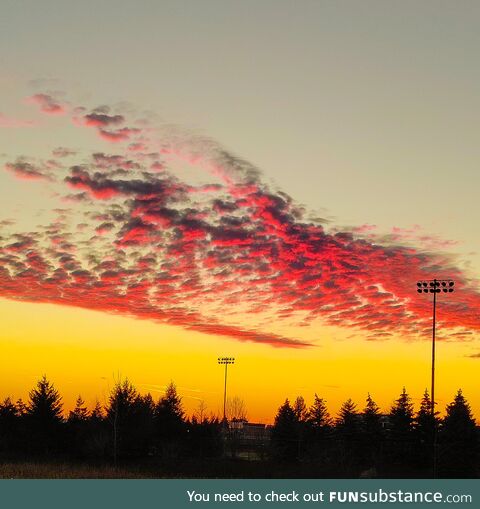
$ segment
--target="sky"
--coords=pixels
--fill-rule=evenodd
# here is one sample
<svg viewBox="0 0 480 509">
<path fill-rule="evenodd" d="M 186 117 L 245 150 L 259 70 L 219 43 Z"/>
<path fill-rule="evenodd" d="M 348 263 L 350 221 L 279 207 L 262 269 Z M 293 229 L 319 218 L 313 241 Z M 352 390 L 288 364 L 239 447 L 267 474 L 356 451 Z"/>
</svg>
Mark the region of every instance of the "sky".
<svg viewBox="0 0 480 509">
<path fill-rule="evenodd" d="M 62 394 L 68 410 L 80 392 L 89 406 L 105 402 L 115 381 L 126 376 L 141 390 L 159 398 L 170 381 L 175 381 L 189 415 L 204 401 L 208 412 L 222 413 L 223 370 L 216 357 L 233 355 L 237 361 L 229 370 L 228 394 L 244 399 L 250 421 L 271 422 L 283 399 L 303 395 L 310 404 L 315 393 L 325 398 L 332 414 L 351 396 L 362 409 L 368 392 L 386 412 L 405 385 L 417 405 L 430 381 L 431 295 L 416 294 L 416 281 L 438 278 L 455 280 L 455 292 L 438 294 L 436 402 L 442 412 L 460 386 L 479 419 L 480 407 L 478 384 L 480 313 L 478 216 L 479 106 L 478 27 L 480 8 L 477 2 L 302 1 L 218 2 L 16 2 L 6 0 L 0 21 L 0 313 L 3 325 L 0 335 L 0 397 L 28 398 L 28 391 L 45 372 Z"/>
</svg>

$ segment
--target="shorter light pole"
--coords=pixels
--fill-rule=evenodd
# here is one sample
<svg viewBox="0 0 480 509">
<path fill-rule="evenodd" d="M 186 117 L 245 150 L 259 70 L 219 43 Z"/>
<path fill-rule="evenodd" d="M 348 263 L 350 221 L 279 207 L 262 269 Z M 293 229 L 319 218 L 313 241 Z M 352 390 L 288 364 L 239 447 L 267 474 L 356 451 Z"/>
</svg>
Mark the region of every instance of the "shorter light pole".
<svg viewBox="0 0 480 509">
<path fill-rule="evenodd" d="M 235 362 L 235 358 L 233 357 L 219 357 L 218 360 L 218 364 L 225 365 L 224 387 L 224 394 L 223 415 L 223 422 L 226 423 L 226 404 L 227 384 L 227 375 L 228 365 L 230 364 L 234 364 Z"/>
</svg>

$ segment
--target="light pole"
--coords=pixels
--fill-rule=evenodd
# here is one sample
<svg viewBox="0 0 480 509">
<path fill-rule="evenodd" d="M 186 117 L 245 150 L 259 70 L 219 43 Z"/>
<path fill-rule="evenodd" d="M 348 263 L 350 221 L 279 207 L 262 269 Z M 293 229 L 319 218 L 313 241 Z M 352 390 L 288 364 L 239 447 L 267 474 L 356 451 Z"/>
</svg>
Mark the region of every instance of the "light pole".
<svg viewBox="0 0 480 509">
<path fill-rule="evenodd" d="M 223 415 L 223 422 L 226 423 L 226 401 L 227 381 L 227 373 L 228 365 L 230 364 L 234 364 L 236 358 L 232 357 L 219 357 L 218 360 L 218 364 L 225 365 L 224 389 L 224 394 Z"/>
<path fill-rule="evenodd" d="M 432 331 L 432 354 L 431 377 L 431 412 L 433 428 L 433 477 L 436 478 L 436 442 L 437 438 L 435 416 L 435 361 L 436 351 L 435 347 L 436 327 L 436 297 L 438 293 L 452 293 L 454 290 L 454 281 L 450 279 L 435 279 L 431 280 L 422 280 L 417 282 L 417 292 L 421 294 L 424 293 L 429 293 L 433 294 L 433 308 Z"/>
</svg>

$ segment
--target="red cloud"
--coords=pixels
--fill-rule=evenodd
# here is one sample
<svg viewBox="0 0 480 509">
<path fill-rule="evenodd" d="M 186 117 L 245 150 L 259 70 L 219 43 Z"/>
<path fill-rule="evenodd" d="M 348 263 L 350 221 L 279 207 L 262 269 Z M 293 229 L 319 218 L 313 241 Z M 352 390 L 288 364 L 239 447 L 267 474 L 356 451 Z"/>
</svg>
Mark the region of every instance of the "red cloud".
<svg viewBox="0 0 480 509">
<path fill-rule="evenodd" d="M 19 179 L 24 180 L 50 180 L 50 177 L 46 171 L 34 166 L 30 163 L 20 160 L 14 163 L 7 163 L 4 168 L 11 173 Z"/>
<path fill-rule="evenodd" d="M 309 343 L 301 335 L 323 324 L 363 331 L 368 339 L 381 340 L 396 335 L 412 338 L 430 334 L 431 308 L 426 296 L 416 294 L 416 280 L 447 277 L 457 280 L 457 290 L 446 299 L 440 294 L 439 327 L 454 340 L 467 340 L 480 331 L 480 294 L 463 272 L 441 253 L 427 254 L 417 244 L 435 243 L 435 237 L 396 230 L 382 240 L 369 224 L 345 231 L 327 231 L 320 223 L 308 221 L 306 214 L 286 194 L 270 190 L 261 180 L 260 174 L 252 165 L 209 142 L 200 141 L 184 157 L 177 148 L 150 147 L 152 156 L 125 145 L 116 155 L 97 152 L 80 158 L 80 164 L 64 171 L 64 197 L 78 202 L 77 236 L 68 237 L 59 223 L 34 237 L 0 237 L 0 293 L 4 297 L 85 307 L 174 324 L 193 330 L 278 346 L 303 347 Z M 85 108 L 77 109 L 106 141 L 124 141 L 142 132 L 138 129 L 111 127 L 126 121 L 122 115 L 110 116 L 107 108 L 85 115 Z M 205 180 L 195 185 L 185 182 L 163 161 L 158 161 L 158 153 L 193 165 L 198 170 L 206 169 Z M 22 167 L 8 169 L 32 175 L 38 170 L 24 162 Z M 68 187 L 83 191 L 73 197 L 68 195 Z M 292 333 L 288 336 L 277 332 L 286 326 Z M 412 245 L 397 244 L 407 236 Z"/>
</svg>

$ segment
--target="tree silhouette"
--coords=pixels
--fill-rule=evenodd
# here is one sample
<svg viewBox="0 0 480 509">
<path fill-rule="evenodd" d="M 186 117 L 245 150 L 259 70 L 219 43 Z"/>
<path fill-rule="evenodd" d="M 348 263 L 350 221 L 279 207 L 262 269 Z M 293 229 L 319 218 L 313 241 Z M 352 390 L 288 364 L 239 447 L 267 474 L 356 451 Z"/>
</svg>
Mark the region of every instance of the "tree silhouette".
<svg viewBox="0 0 480 509">
<path fill-rule="evenodd" d="M 106 411 L 108 420 L 112 427 L 112 446 L 114 461 L 121 456 L 135 456 L 144 452 L 148 445 L 151 433 L 150 425 L 153 418 L 153 399 L 148 395 L 142 398 L 127 378 L 123 381 L 118 381 L 113 388 L 109 398 L 109 402 Z"/>
<path fill-rule="evenodd" d="M 19 421 L 16 405 L 15 405 L 8 396 L 0 405 L 0 450 L 7 451 L 16 446 L 16 439 Z"/>
<path fill-rule="evenodd" d="M 278 410 L 271 433 L 271 437 L 273 453 L 277 459 L 285 461 L 295 461 L 298 457 L 298 420 L 294 410 L 287 398 L 284 403 Z"/>
<path fill-rule="evenodd" d="M 478 440 L 475 421 L 472 414 L 470 406 L 463 394 L 461 389 L 459 389 L 452 403 L 448 404 L 446 408 L 446 413 L 440 435 L 441 446 L 439 459 L 441 471 L 453 477 L 465 477 L 474 475 L 478 454 Z"/>
<path fill-rule="evenodd" d="M 73 411 L 70 411 L 69 416 L 69 422 L 84 422 L 88 420 L 89 414 L 87 409 L 84 405 L 85 403 L 80 395 L 79 395 L 76 401 L 76 405 Z"/>
<path fill-rule="evenodd" d="M 404 439 L 408 438 L 412 430 L 414 415 L 413 404 L 410 397 L 406 391 L 405 387 L 404 387 L 399 397 L 392 406 L 389 414 L 391 425 L 391 431 L 395 438 Z"/>
<path fill-rule="evenodd" d="M 308 414 L 307 406 L 306 406 L 304 398 L 301 396 L 297 396 L 294 403 L 293 408 L 295 415 L 299 422 L 304 422 L 307 420 Z"/>
<path fill-rule="evenodd" d="M 427 389 L 426 389 L 422 398 L 419 411 L 417 413 L 414 419 L 414 432 L 416 448 L 415 453 L 416 458 L 419 465 L 425 467 L 432 465 L 433 457 L 434 438 L 438 421 L 432 414 L 432 402 Z"/>
<path fill-rule="evenodd" d="M 381 421 L 381 414 L 378 406 L 369 393 L 368 392 L 362 416 L 362 454 L 365 458 L 365 462 L 370 468 L 374 468 L 378 464 L 382 446 L 383 436 Z"/>
<path fill-rule="evenodd" d="M 49 460 L 87 460 L 95 457 L 95 463 L 112 457 L 129 459 L 136 458 L 138 467 L 149 469 L 154 465 L 161 465 L 166 474 L 184 474 L 183 468 L 187 465 L 192 474 L 209 472 L 217 476 L 226 465 L 236 465 L 229 474 L 264 472 L 281 477 L 286 475 L 335 476 L 422 476 L 430 472 L 433 458 L 433 430 L 437 427 L 437 471 L 442 477 L 474 477 L 478 468 L 478 431 L 469 405 L 460 389 L 446 409 L 445 418 L 441 421 L 431 415 L 432 403 L 427 390 L 423 395 L 418 412 L 414 415 L 412 401 L 405 388 L 392 405 L 385 429 L 381 425 L 384 418 L 370 393 L 360 414 L 351 398 L 343 403 L 334 424 L 324 400 L 316 394 L 308 410 L 303 397 L 298 396 L 292 406 L 287 398 L 277 411 L 273 426 L 263 430 L 249 427 L 246 434 L 240 423 L 237 437 L 226 431 L 216 417 L 206 418 L 204 402 L 190 419 L 186 418 L 181 399 L 173 382 L 168 385 L 164 394 L 155 405 L 151 394 L 141 395 L 127 379 L 118 381 L 112 390 L 104 412 L 98 400 L 90 413 L 80 395 L 66 421 L 63 417 L 61 396 L 44 375 L 30 392 L 27 406 L 19 399 L 15 405 L 9 397 L 0 403 L 0 451 L 15 460 L 27 458 L 38 461 L 40 455 L 48 454 Z M 214 462 L 229 449 L 234 460 L 239 450 L 252 454 L 259 461 L 248 465 L 242 461 Z M 243 401 L 235 397 L 241 404 L 235 404 L 235 416 L 245 415 Z M 269 449 L 265 433 L 270 430 Z M 162 456 L 161 461 L 152 457 L 157 453 Z"/>
<path fill-rule="evenodd" d="M 336 423 L 336 433 L 338 437 L 340 449 L 338 458 L 343 471 L 352 472 L 359 467 L 358 463 L 359 452 L 361 444 L 360 441 L 360 426 L 361 420 L 357 410 L 356 404 L 350 398 L 342 404 L 337 416 Z"/>
<path fill-rule="evenodd" d="M 353 399 L 349 399 L 343 403 L 339 411 L 336 422 L 337 429 L 344 435 L 346 436 L 355 434 L 358 431 L 359 425 L 358 413 L 356 404 L 351 400 Z"/>
<path fill-rule="evenodd" d="M 40 422 L 53 423 L 57 423 L 62 421 L 62 409 L 63 405 L 61 396 L 51 383 L 47 379 L 45 374 L 37 383 L 36 387 L 31 390 L 29 394 L 29 403 L 27 406 L 27 413 L 30 418 L 36 419 Z"/>
<path fill-rule="evenodd" d="M 181 398 L 178 394 L 174 383 L 170 382 L 166 389 L 165 394 L 158 402 L 154 411 L 154 419 L 155 433 L 159 449 L 164 457 L 178 454 L 180 449 L 180 443 L 186 430 L 184 419 L 184 413 Z"/>
<path fill-rule="evenodd" d="M 369 434 L 374 435 L 380 432 L 381 428 L 380 417 L 381 417 L 380 410 L 378 406 L 369 393 L 368 393 L 365 407 L 363 411 L 363 419 L 365 431 Z"/>
<path fill-rule="evenodd" d="M 111 442 L 111 424 L 105 418 L 102 407 L 97 399 L 94 407 L 88 416 L 88 432 L 85 439 L 84 447 L 84 451 L 87 456 L 95 457 L 95 458 L 108 456 L 110 454 L 109 449 L 109 445 Z"/>
<path fill-rule="evenodd" d="M 96 403 L 89 416 L 89 420 L 94 422 L 98 422 L 103 420 L 104 414 L 102 408 L 97 398 Z"/>
<path fill-rule="evenodd" d="M 315 392 L 314 401 L 312 405 L 308 411 L 308 421 L 312 428 L 319 431 L 325 431 L 330 429 L 333 423 L 332 419 L 328 411 L 325 400 L 323 398 L 319 398 Z"/>
<path fill-rule="evenodd" d="M 20 417 L 24 417 L 27 413 L 27 407 L 26 405 L 20 397 L 16 402 L 15 404 L 16 410 L 17 415 Z"/>
<path fill-rule="evenodd" d="M 307 457 L 313 462 L 323 467 L 328 462 L 331 449 L 329 442 L 331 437 L 331 433 L 333 422 L 328 411 L 325 400 L 321 398 L 315 393 L 314 399 L 313 403 L 308 410 L 307 417 L 307 424 L 306 443 Z"/>
<path fill-rule="evenodd" d="M 234 420 L 239 421 L 247 421 L 247 412 L 245 402 L 239 396 L 235 396 L 232 398 L 228 398 L 226 404 L 226 412 L 227 420 L 230 421 Z"/>
<path fill-rule="evenodd" d="M 29 429 L 31 433 L 29 437 L 30 445 L 33 449 L 39 452 L 47 453 L 52 449 L 57 449 L 62 442 L 59 438 L 61 434 L 62 416 L 62 398 L 52 383 L 50 383 L 47 379 L 45 374 L 37 383 L 35 387 L 29 392 L 29 402 L 26 408 L 26 417 Z"/>
<path fill-rule="evenodd" d="M 85 441 L 87 437 L 88 423 L 89 414 L 84 402 L 80 395 L 79 395 L 76 401 L 76 405 L 73 411 L 70 411 L 67 423 L 71 451 L 77 455 L 82 455 L 85 448 Z"/>
<path fill-rule="evenodd" d="M 390 454 L 391 463 L 397 468 L 402 465 L 409 464 L 411 461 L 413 446 L 413 436 L 412 436 L 414 416 L 413 404 L 409 395 L 404 387 L 398 399 L 394 403 L 391 408 L 389 416 L 390 422 L 390 428 L 389 433 L 391 441 L 389 454 Z"/>
</svg>

